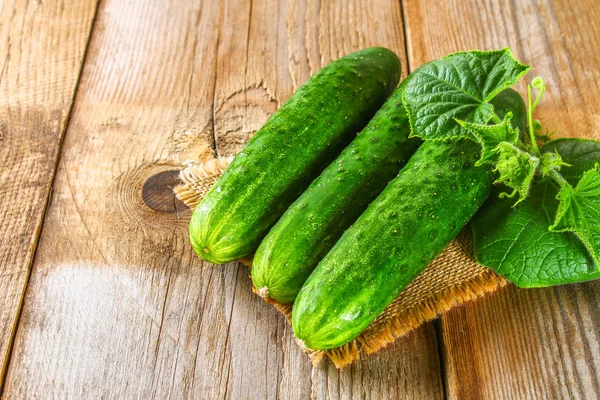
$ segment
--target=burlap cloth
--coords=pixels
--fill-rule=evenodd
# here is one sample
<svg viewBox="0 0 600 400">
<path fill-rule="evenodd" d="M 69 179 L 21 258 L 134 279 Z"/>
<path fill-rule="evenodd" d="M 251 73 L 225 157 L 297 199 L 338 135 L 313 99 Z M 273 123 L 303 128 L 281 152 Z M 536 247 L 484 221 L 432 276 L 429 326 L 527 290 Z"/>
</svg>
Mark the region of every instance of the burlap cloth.
<svg viewBox="0 0 600 400">
<path fill-rule="evenodd" d="M 474 261 L 471 235 L 468 227 L 455 239 L 447 247 L 378 317 L 361 335 L 351 342 L 341 347 L 324 351 L 316 351 L 306 350 L 315 364 L 326 356 L 339 368 L 344 366 L 360 358 L 362 354 L 367 355 L 377 351 L 426 322 L 432 320 L 454 307 L 475 299 L 506 285 L 507 281 L 489 269 L 479 265 Z M 193 209 L 221 175 L 233 158 L 226 158 L 215 158 L 196 163 L 189 163 L 180 173 L 181 184 L 174 189 L 176 196 L 189 207 Z M 291 305 L 272 304 L 291 322 Z M 251 259 L 238 260 L 246 265 L 251 267 Z"/>
</svg>

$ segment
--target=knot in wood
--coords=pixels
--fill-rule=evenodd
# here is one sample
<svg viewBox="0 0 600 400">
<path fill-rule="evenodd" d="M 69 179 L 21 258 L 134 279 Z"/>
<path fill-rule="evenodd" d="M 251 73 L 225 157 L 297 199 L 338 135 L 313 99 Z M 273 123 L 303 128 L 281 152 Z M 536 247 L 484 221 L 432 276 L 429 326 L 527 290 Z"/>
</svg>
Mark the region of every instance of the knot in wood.
<svg viewBox="0 0 600 400">
<path fill-rule="evenodd" d="M 150 177 L 145 181 L 142 187 L 142 198 L 144 203 L 151 209 L 158 212 L 167 213 L 175 213 L 188 208 L 174 195 L 173 188 L 180 183 L 178 170 L 170 170 L 161 172 Z"/>
</svg>

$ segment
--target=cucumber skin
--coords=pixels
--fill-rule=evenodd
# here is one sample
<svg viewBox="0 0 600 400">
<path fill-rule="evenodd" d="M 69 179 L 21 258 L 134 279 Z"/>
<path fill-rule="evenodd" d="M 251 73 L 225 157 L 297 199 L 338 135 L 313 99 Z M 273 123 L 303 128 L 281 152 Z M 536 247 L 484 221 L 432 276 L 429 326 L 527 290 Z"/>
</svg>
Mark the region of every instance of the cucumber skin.
<svg viewBox="0 0 600 400">
<path fill-rule="evenodd" d="M 436 256 L 463 228 L 490 193 L 492 186 L 492 175 L 488 168 L 473 167 L 478 158 L 479 146 L 468 139 L 458 143 L 426 142 L 419 148 L 399 175 L 385 189 L 323 259 L 305 283 L 294 304 L 292 316 L 294 333 L 308 348 L 323 350 L 341 346 L 358 336 Z"/>
<path fill-rule="evenodd" d="M 402 83 L 360 134 L 352 142 L 323 172 L 291 206 L 271 230 L 260 245 L 253 260 L 252 275 L 254 286 L 261 292 L 266 288 L 265 296 L 282 304 L 292 303 L 311 272 L 344 232 L 360 215 L 394 177 L 418 147 L 421 141 L 417 139 L 408 139 L 410 128 L 407 115 L 401 103 L 404 83 Z"/>
<path fill-rule="evenodd" d="M 400 73 L 400 62 L 397 56 L 388 49 L 373 47 L 356 52 L 332 62 L 319 71 L 297 90 L 250 140 L 194 211 L 190 225 L 190 238 L 193 248 L 203 259 L 215 263 L 224 263 L 241 258 L 255 251 L 267 231 L 319 173 L 325 168 L 367 123 L 397 85 Z"/>
<path fill-rule="evenodd" d="M 345 233 L 308 278 L 294 302 L 292 320 L 294 334 L 310 349 L 324 350 L 342 346 L 358 336 L 446 246 L 470 220 L 492 191 L 493 174 L 489 166 L 474 167 L 480 156 L 480 145 L 468 140 L 446 142 L 430 141 L 423 143 L 399 174 Z M 511 104 L 515 125 L 524 130 L 525 105 L 516 91 L 506 89 L 515 102 Z M 506 104 L 493 102 L 497 113 L 502 119 L 509 108 Z"/>
</svg>

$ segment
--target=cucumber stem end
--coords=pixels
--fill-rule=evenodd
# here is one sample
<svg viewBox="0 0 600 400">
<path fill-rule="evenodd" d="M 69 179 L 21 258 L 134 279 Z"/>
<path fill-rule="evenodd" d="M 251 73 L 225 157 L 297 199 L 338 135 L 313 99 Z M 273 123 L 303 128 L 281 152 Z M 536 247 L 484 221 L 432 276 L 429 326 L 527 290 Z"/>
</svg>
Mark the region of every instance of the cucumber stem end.
<svg viewBox="0 0 600 400">
<path fill-rule="evenodd" d="M 262 286 L 264 287 L 259 288 L 257 292 L 258 295 L 264 299 L 268 299 L 269 297 L 269 290 L 267 286 Z"/>
</svg>

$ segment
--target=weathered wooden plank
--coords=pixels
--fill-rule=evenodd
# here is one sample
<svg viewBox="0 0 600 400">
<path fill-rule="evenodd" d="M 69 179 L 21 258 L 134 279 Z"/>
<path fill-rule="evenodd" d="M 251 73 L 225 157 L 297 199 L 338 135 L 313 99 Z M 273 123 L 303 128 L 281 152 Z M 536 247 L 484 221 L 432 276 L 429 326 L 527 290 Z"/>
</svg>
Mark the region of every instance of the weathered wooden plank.
<svg viewBox="0 0 600 400">
<path fill-rule="evenodd" d="M 182 388 L 193 376 L 198 344 L 202 331 L 206 352 L 212 347 L 221 350 L 210 353 L 213 370 L 195 372 L 217 380 L 227 324 L 223 322 L 230 311 L 233 292 L 224 282 L 233 280 L 232 271 L 211 269 L 198 263 L 190 251 L 186 236 L 186 214 L 156 212 L 143 203 L 141 194 L 144 181 L 157 173 L 175 168 L 182 159 L 195 159 L 206 146 L 212 146 L 211 119 L 217 37 L 221 11 L 215 2 L 191 2 L 183 0 L 144 2 L 105 1 L 101 3 L 79 88 L 54 188 L 53 201 L 47 215 L 6 382 L 5 397 L 43 397 L 51 393 L 59 397 L 150 397 L 150 393 L 163 397 L 173 383 Z"/>
<path fill-rule="evenodd" d="M 447 391 L 450 398 L 597 398 L 600 394 L 600 370 L 597 366 L 600 358 L 600 325 L 598 321 L 598 306 L 600 298 L 600 284 L 595 283 L 536 290 L 519 290 L 511 286 L 486 299 L 450 312 L 441 319 Z M 466 1 L 441 2 L 423 0 L 405 3 L 409 57 L 412 67 L 454 51 L 477 48 L 490 49 L 511 46 L 519 59 L 533 66 L 528 81 L 538 75 L 544 77 L 549 89 L 539 108 L 538 116 L 546 127 L 557 130 L 557 136 L 600 138 L 600 67 L 600 7 L 596 1 L 508 1 L 492 2 Z"/>
<path fill-rule="evenodd" d="M 80 1 L 75 4 L 63 1 L 30 2 L 23 0 L 0 1 L 0 388 L 2 387 L 10 351 L 10 346 L 15 330 L 54 175 L 62 138 L 65 131 L 96 8 L 97 0 Z"/>
<path fill-rule="evenodd" d="M 294 342 L 290 329 L 272 307 L 251 293 L 247 269 L 234 263 L 219 267 L 198 261 L 187 240 L 187 222 L 191 213 L 177 204 L 160 206 L 168 190 L 158 183 L 169 182 L 168 172 L 142 186 L 147 179 L 177 166 L 183 160 L 199 158 L 208 145 L 222 155 L 233 154 L 297 86 L 327 61 L 367 45 L 385 45 L 404 55 L 400 3 L 390 0 L 373 2 L 241 0 L 191 2 L 179 0 L 128 3 L 106 0 L 100 7 L 56 181 L 53 201 L 47 216 L 7 378 L 6 397 L 34 397 L 54 393 L 74 397 L 97 397 L 296 398 L 305 396 L 338 398 L 387 397 L 440 398 L 442 390 L 435 332 L 431 324 L 419 329 L 386 352 L 339 372 L 327 363 L 313 369 Z"/>
<path fill-rule="evenodd" d="M 518 290 L 514 288 L 503 290 L 490 298 L 466 307 L 455 310 L 441 320 L 449 393 L 454 398 L 478 397 L 483 398 L 518 398 L 522 399 L 557 398 L 598 398 L 600 375 L 598 367 L 600 360 L 600 325 L 598 321 L 598 311 L 600 303 L 600 284 L 595 283 L 547 289 Z"/>
</svg>

